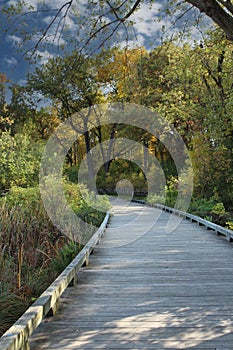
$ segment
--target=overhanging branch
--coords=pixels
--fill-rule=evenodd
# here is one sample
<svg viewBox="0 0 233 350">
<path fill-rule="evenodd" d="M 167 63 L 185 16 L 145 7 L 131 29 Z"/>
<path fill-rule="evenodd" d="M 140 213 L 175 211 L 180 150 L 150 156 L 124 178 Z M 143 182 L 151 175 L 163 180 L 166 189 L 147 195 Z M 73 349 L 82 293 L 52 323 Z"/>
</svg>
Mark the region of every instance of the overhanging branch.
<svg viewBox="0 0 233 350">
<path fill-rule="evenodd" d="M 224 30 L 225 34 L 226 32 L 227 39 L 233 41 L 233 16 L 226 10 L 221 6 L 217 0 L 204 0 L 206 1 L 198 0 L 187 0 L 187 2 L 191 4 L 207 15 L 209 17 Z M 229 1 L 222 1 L 222 4 L 223 2 L 226 9 L 227 9 L 226 5 L 227 3 L 229 8 Z"/>
</svg>

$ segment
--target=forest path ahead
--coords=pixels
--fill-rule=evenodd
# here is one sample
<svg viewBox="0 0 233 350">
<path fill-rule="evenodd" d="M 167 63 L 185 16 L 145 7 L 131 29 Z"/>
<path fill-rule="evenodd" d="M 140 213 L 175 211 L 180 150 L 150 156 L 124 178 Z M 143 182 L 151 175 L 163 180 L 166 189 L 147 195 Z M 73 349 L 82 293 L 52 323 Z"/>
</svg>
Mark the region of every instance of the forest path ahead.
<svg viewBox="0 0 233 350">
<path fill-rule="evenodd" d="M 58 314 L 49 319 L 45 319 L 30 339 L 31 350 L 74 349 L 213 349 L 233 349 L 233 254 L 232 245 L 223 238 L 183 218 L 174 231 L 170 233 L 166 232 L 167 223 L 171 214 L 135 203 L 126 204 L 120 200 L 115 200 L 113 206 L 111 220 L 103 238 L 90 257 L 90 264 L 79 271 L 77 285 L 66 290 L 62 297 Z"/>
</svg>

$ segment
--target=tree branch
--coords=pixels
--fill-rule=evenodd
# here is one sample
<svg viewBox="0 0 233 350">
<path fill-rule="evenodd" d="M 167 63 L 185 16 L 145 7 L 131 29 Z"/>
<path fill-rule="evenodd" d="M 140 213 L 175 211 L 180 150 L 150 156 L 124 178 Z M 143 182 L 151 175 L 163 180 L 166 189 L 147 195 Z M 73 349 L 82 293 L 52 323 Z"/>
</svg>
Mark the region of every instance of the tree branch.
<svg viewBox="0 0 233 350">
<path fill-rule="evenodd" d="M 197 8 L 202 12 L 203 12 L 215 22 L 219 27 L 223 29 L 226 34 L 228 40 L 229 40 L 233 41 L 233 16 L 231 16 L 228 12 L 224 10 L 217 0 L 204 0 L 206 1 L 198 0 L 187 0 L 187 2 L 191 4 Z M 226 8 L 226 2 L 223 2 L 225 6 Z M 229 1 L 228 3 L 227 1 L 228 5 L 229 7 Z"/>
<path fill-rule="evenodd" d="M 53 25 L 58 17 L 62 11 L 63 9 L 67 7 L 65 14 L 66 17 L 68 13 L 68 12 L 72 5 L 73 1 L 74 0 L 69 0 L 71 1 L 68 1 L 59 8 L 51 21 L 44 31 L 43 31 L 41 36 L 33 48 L 29 50 L 27 50 L 27 52 L 32 51 L 31 53 L 31 57 L 35 54 L 38 48 L 42 42 L 46 37 L 50 29 Z M 59 24 L 56 32 L 58 32 Z M 64 16 L 63 17 L 64 19 Z M 59 22 L 60 24 L 60 21 Z"/>
<path fill-rule="evenodd" d="M 229 12 L 233 14 L 233 3 L 229 0 L 224 0 L 226 1 L 222 0 L 218 0 L 218 2 L 222 4 Z"/>
</svg>

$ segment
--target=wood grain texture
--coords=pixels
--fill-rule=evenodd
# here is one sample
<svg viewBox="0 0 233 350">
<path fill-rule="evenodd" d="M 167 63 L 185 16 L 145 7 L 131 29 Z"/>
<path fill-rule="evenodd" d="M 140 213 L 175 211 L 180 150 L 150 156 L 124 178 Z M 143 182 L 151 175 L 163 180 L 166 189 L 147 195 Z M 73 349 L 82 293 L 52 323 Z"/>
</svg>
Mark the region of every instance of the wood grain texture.
<svg viewBox="0 0 233 350">
<path fill-rule="evenodd" d="M 170 216 L 167 212 L 133 203 L 128 206 L 123 206 L 119 200 L 113 206 L 114 215 L 106 232 L 100 243 L 90 258 L 90 264 L 79 271 L 77 285 L 66 290 L 61 299 L 58 314 L 42 323 L 30 339 L 31 350 L 74 349 L 217 349 L 222 350 L 233 349 L 233 254 L 232 245 L 222 237 L 184 219 L 172 233 L 166 233 L 166 224 Z"/>
</svg>

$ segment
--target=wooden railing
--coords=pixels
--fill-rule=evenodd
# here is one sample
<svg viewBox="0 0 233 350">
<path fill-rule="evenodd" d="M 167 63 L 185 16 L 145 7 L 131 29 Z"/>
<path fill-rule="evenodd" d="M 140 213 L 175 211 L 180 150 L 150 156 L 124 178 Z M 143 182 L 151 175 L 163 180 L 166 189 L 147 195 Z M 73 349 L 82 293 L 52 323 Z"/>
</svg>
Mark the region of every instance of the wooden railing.
<svg viewBox="0 0 233 350">
<path fill-rule="evenodd" d="M 109 219 L 109 214 L 108 212 L 102 224 L 96 233 L 92 237 L 86 245 L 76 257 L 58 277 L 35 302 L 0 339 L 0 350 L 30 350 L 29 341 L 29 337 L 38 326 L 46 315 L 55 313 L 58 307 L 60 297 L 67 287 L 76 283 L 76 279 L 77 273 L 84 264 L 88 265 L 89 256 L 103 235 Z M 233 231 L 227 229 L 192 214 L 175 209 L 164 205 L 156 204 L 150 204 L 141 200 L 134 200 L 134 202 L 154 207 L 179 216 L 203 226 L 208 230 L 212 230 L 217 234 L 224 235 L 228 241 L 233 241 Z"/>
<path fill-rule="evenodd" d="M 16 322 L 0 339 L 0 350 L 30 350 L 29 341 L 29 337 L 39 325 L 45 316 L 49 314 L 53 315 L 56 311 L 58 307 L 60 297 L 68 286 L 76 284 L 76 279 L 77 273 L 84 264 L 88 265 L 89 257 L 103 235 L 109 219 L 110 214 L 107 213 L 103 222 L 100 227 L 76 257 L 57 278 L 20 318 Z"/>
<path fill-rule="evenodd" d="M 213 230 L 217 235 L 221 235 L 225 236 L 228 241 L 233 241 L 233 231 L 216 224 L 204 219 L 190 213 L 184 212 L 180 210 L 163 205 L 159 204 L 150 204 L 142 200 L 135 200 L 133 201 L 139 203 L 154 207 L 173 214 L 185 218 L 183 219 L 191 220 L 191 222 L 193 222 L 203 226 L 208 230 Z"/>
</svg>

